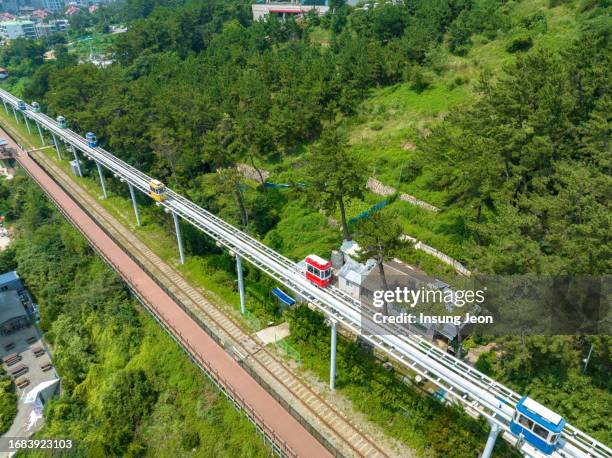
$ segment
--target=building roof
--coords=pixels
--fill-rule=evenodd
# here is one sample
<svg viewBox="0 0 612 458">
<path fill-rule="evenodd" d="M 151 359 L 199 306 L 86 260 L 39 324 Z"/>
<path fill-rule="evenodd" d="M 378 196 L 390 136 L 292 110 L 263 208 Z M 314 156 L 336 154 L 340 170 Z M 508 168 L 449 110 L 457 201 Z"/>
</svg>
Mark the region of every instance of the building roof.
<svg viewBox="0 0 612 458">
<path fill-rule="evenodd" d="M 361 285 L 364 280 L 369 274 L 377 263 L 374 260 L 370 259 L 365 264 L 361 264 L 349 257 L 338 273 L 338 276 L 346 278 L 347 280 L 356 285 Z"/>
<path fill-rule="evenodd" d="M 1 24 L 5 26 L 19 25 L 23 26 L 24 25 L 34 25 L 33 21 L 27 20 L 11 20 L 7 21 L 2 21 Z"/>
<path fill-rule="evenodd" d="M 24 308 L 17 292 L 12 290 L 0 292 L 0 325 L 10 320 L 27 315 L 25 308 Z"/>
<path fill-rule="evenodd" d="M 0 275 L 0 286 L 7 283 L 17 280 L 20 280 L 20 278 L 16 271 L 10 271 Z"/>
</svg>

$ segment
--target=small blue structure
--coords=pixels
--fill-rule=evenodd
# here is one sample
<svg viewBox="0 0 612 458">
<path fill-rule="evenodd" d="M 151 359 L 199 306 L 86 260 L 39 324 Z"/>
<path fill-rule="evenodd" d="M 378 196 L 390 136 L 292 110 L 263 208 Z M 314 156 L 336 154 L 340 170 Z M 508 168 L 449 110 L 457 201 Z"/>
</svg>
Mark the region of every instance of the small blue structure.
<svg viewBox="0 0 612 458">
<path fill-rule="evenodd" d="M 58 116 L 56 119 L 59 127 L 63 129 L 64 129 L 68 126 L 67 125 L 65 117 L 61 116 Z"/>
<path fill-rule="evenodd" d="M 265 189 L 266 188 L 279 189 L 286 189 L 290 187 L 290 185 L 288 184 L 279 184 L 266 181 L 264 184 Z"/>
<path fill-rule="evenodd" d="M 19 276 L 16 271 L 11 271 L 0 275 L 0 292 L 5 291 L 13 290 L 18 292 L 23 290 L 24 288 L 23 284 Z"/>
<path fill-rule="evenodd" d="M 516 410 L 510 425 L 510 429 L 513 434 L 519 437 L 523 437 L 525 441 L 533 446 L 545 454 L 552 454 L 557 447 L 559 438 L 565 426 L 566 420 L 559 415 L 525 395 L 516 405 Z"/>
<path fill-rule="evenodd" d="M 32 111 L 36 113 L 39 113 L 41 110 L 40 106 L 38 102 L 34 101 L 31 105 L 32 107 Z"/>
<path fill-rule="evenodd" d="M 24 111 L 27 109 L 25 102 L 22 100 L 18 100 L 17 105 L 19 110 Z"/>
<path fill-rule="evenodd" d="M 441 388 L 439 388 L 439 389 L 435 391 L 433 395 L 434 399 L 438 400 L 438 401 L 443 403 L 445 400 L 445 396 L 447 392 L 445 389 Z"/>
<path fill-rule="evenodd" d="M 97 147 L 98 144 L 96 135 L 92 132 L 87 132 L 86 135 L 86 140 L 89 146 L 93 148 Z"/>
<path fill-rule="evenodd" d="M 376 212 L 380 210 L 384 207 L 389 203 L 387 199 L 385 199 L 385 200 L 373 206 L 367 210 L 354 217 L 349 220 L 350 223 L 353 223 L 359 220 L 369 216 L 371 214 Z"/>
<path fill-rule="evenodd" d="M 282 302 L 287 305 L 290 306 L 294 305 L 296 302 L 293 298 L 289 296 L 284 292 L 280 289 L 276 287 L 272 289 L 272 293 Z"/>
</svg>

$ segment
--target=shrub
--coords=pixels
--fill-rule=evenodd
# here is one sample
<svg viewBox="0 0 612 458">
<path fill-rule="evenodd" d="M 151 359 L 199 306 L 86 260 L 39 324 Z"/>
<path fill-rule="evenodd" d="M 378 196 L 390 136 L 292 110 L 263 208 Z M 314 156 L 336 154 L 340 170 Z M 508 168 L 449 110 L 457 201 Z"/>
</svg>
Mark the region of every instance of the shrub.
<svg viewBox="0 0 612 458">
<path fill-rule="evenodd" d="M 448 86 L 449 90 L 452 90 L 469 82 L 469 78 L 468 77 L 456 76 Z"/>
<path fill-rule="evenodd" d="M 399 181 L 402 183 L 408 183 L 412 181 L 421 174 L 422 170 L 422 165 L 417 161 L 413 159 L 409 159 L 401 166 L 399 174 Z"/>
<path fill-rule="evenodd" d="M 187 451 L 197 448 L 200 444 L 200 437 L 198 432 L 193 430 L 188 430 L 183 433 L 182 441 L 181 439 L 183 448 Z"/>
<path fill-rule="evenodd" d="M 0 433 L 3 433 L 9 429 L 17 413 L 17 398 L 14 385 L 10 378 L 3 377 L 0 381 Z"/>
<path fill-rule="evenodd" d="M 506 49 L 508 53 L 524 52 L 530 49 L 533 45 L 533 41 L 531 36 L 527 34 L 521 34 L 513 39 Z"/>
<path fill-rule="evenodd" d="M 427 89 L 431 84 L 431 79 L 427 73 L 420 66 L 416 66 L 411 69 L 410 74 L 411 87 L 415 92 L 420 93 Z"/>
</svg>

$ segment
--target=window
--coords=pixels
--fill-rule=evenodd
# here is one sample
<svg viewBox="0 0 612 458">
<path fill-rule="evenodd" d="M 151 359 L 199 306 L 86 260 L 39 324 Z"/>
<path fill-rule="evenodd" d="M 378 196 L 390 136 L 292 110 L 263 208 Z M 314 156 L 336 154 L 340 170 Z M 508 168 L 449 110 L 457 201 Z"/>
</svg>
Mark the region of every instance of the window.
<svg viewBox="0 0 612 458">
<path fill-rule="evenodd" d="M 314 273 L 314 271 L 313 266 L 309 265 L 307 267 L 307 271 L 310 273 Z"/>
<path fill-rule="evenodd" d="M 519 418 L 519 423 L 524 427 L 527 429 L 531 430 L 534 424 L 534 422 L 530 420 L 523 415 L 520 415 Z"/>
<path fill-rule="evenodd" d="M 560 434 L 552 434 L 549 439 L 549 443 L 554 444 L 557 442 L 559 435 Z"/>
<path fill-rule="evenodd" d="M 549 431 L 538 424 L 535 424 L 533 428 L 533 432 L 541 438 L 545 440 L 547 440 L 549 433 Z"/>
</svg>

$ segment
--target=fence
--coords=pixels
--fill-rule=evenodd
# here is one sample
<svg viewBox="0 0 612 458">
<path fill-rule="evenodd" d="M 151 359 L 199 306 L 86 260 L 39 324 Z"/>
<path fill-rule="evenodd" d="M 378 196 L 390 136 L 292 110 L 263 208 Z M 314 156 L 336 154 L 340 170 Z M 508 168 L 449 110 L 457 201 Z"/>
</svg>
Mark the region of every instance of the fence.
<svg viewBox="0 0 612 458">
<path fill-rule="evenodd" d="M 370 177 L 367 182 L 367 188 L 374 193 L 380 195 L 385 196 L 394 195 L 397 191 L 396 189 L 390 186 L 385 185 L 377 179 Z M 420 200 L 413 196 L 408 194 L 402 193 L 399 197 L 400 200 L 433 212 L 439 212 L 440 209 L 424 201 Z"/>
</svg>

